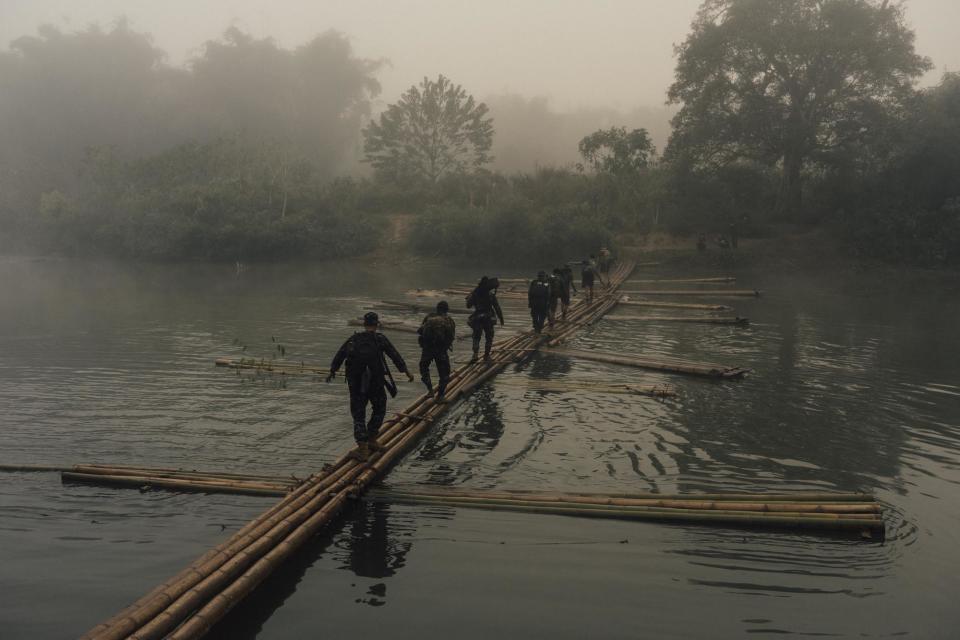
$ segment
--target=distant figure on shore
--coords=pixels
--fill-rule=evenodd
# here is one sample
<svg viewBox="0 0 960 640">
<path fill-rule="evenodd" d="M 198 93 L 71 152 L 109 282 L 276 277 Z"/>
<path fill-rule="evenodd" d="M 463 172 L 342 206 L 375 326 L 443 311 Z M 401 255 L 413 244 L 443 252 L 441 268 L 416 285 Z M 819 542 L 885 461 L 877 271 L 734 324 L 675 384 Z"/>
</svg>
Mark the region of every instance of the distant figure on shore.
<svg viewBox="0 0 960 640">
<path fill-rule="evenodd" d="M 419 365 L 420 375 L 429 395 L 434 394 L 430 373 L 430 366 L 432 362 L 436 363 L 438 378 L 435 398 L 437 402 L 444 402 L 445 391 L 449 381 L 451 365 L 448 353 L 452 348 L 455 339 L 456 329 L 455 321 L 448 315 L 449 307 L 447 301 L 442 301 L 437 304 L 435 313 L 428 314 L 424 319 L 421 326 L 418 330 L 418 341 L 422 350 Z"/>
<path fill-rule="evenodd" d="M 700 233 L 698 237 L 697 244 L 697 248 L 698 252 L 702 253 L 707 250 L 707 239 L 706 234 Z"/>
<path fill-rule="evenodd" d="M 333 359 L 326 382 L 332 381 L 341 365 L 346 361 L 345 375 L 350 395 L 350 410 L 353 420 L 354 436 L 357 446 L 354 458 L 365 461 L 371 452 L 380 449 L 376 439 L 386 413 L 386 391 L 390 390 L 391 396 L 396 396 L 396 387 L 384 356 L 389 356 L 400 373 L 405 373 L 411 382 L 415 379 L 407 368 L 404 360 L 386 336 L 378 332 L 379 318 L 375 312 L 369 312 L 363 316 L 363 331 L 354 333 L 340 348 Z M 369 402 L 371 406 L 370 420 L 366 422 L 366 406 Z"/>
<path fill-rule="evenodd" d="M 730 244 L 728 240 L 724 235 L 721 234 L 717 236 L 716 242 L 720 249 L 725 250 L 730 248 Z"/>
<path fill-rule="evenodd" d="M 598 257 L 598 267 L 599 273 L 604 274 L 608 273 L 611 265 L 612 259 L 611 253 L 608 248 L 602 247 L 599 252 Z"/>
<path fill-rule="evenodd" d="M 738 225 L 736 222 L 732 222 L 729 226 L 729 232 L 730 244 L 733 249 L 738 249 Z"/>
<path fill-rule="evenodd" d="M 501 326 L 504 324 L 503 313 L 496 296 L 496 291 L 499 286 L 499 279 L 483 276 L 472 292 L 467 296 L 466 305 L 468 309 L 474 309 L 467 322 L 473 332 L 472 337 L 473 356 L 470 362 L 475 362 L 478 358 L 481 334 L 485 337 L 484 354 L 484 359 L 489 361 L 493 343 L 495 322 L 498 318 Z"/>
<path fill-rule="evenodd" d="M 550 284 L 544 271 L 540 271 L 537 275 L 537 278 L 531 282 L 528 292 L 528 307 L 530 310 L 534 330 L 537 334 L 541 333 L 546 319 L 549 313 L 551 290 Z"/>
</svg>

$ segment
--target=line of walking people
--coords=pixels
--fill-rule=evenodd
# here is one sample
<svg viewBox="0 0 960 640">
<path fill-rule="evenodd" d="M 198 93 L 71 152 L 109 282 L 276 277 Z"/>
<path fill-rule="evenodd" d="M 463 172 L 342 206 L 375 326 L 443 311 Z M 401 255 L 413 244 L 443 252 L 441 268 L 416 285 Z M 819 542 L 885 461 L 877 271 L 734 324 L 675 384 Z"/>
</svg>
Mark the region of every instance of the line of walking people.
<svg viewBox="0 0 960 640">
<path fill-rule="evenodd" d="M 379 331 L 379 315 L 371 311 L 363 316 L 363 330 L 355 333 L 344 342 L 332 360 L 326 382 L 332 381 L 343 364 L 349 392 L 357 459 L 366 460 L 372 451 L 378 450 L 377 435 L 386 415 L 387 393 L 396 397 L 397 387 L 386 361 L 386 357 L 412 382 L 414 378 L 403 358 L 387 337 Z M 555 268 L 551 276 L 541 271 L 530 285 L 528 299 L 534 330 L 541 334 L 546 321 L 552 328 L 559 306 L 562 318 L 566 319 L 572 295 L 578 293 L 573 281 L 572 264 L 581 265 L 581 289 L 592 302 L 595 279 L 604 284 L 595 257 L 589 259 Z M 436 310 L 425 317 L 418 330 L 418 340 L 421 350 L 419 373 L 428 393 L 438 402 L 444 402 L 451 371 L 450 354 L 456 337 L 456 323 L 449 313 L 449 304 L 444 300 L 436 304 Z M 500 281 L 484 275 L 466 299 L 466 308 L 473 310 L 466 321 L 472 332 L 472 362 L 478 361 L 481 338 L 484 343 L 484 360 L 490 360 L 497 322 L 504 326 L 504 315 L 496 295 Z M 430 365 L 436 366 L 438 379 L 436 389 L 432 383 Z M 371 407 L 370 419 L 365 418 L 368 403 Z"/>
</svg>

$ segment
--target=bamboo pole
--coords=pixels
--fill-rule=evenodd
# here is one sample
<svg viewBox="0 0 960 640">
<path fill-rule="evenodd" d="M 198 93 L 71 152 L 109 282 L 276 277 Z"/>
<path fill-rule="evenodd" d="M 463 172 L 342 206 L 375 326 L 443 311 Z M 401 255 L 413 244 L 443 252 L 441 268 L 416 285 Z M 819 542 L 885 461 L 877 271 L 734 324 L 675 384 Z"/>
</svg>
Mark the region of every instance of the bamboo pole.
<svg viewBox="0 0 960 640">
<path fill-rule="evenodd" d="M 382 300 L 376 305 L 388 308 L 407 309 L 413 311 L 417 311 L 425 313 L 430 313 L 435 312 L 437 306 L 406 302 Z M 454 314 L 467 315 L 473 312 L 469 309 L 451 308 L 446 312 L 449 314 Z"/>
<path fill-rule="evenodd" d="M 834 517 L 825 517 L 806 514 L 789 514 L 771 515 L 754 513 L 686 510 L 658 510 L 638 508 L 586 508 L 582 506 L 524 504 L 499 501 L 475 501 L 453 500 L 440 502 L 408 498 L 401 498 L 396 501 L 412 504 L 442 504 L 453 507 L 474 508 L 531 513 L 619 519 L 666 521 L 682 523 L 720 524 L 754 527 L 789 528 L 819 530 L 851 530 L 882 531 L 885 523 L 881 518 L 844 516 L 838 514 Z"/>
<path fill-rule="evenodd" d="M 679 373 L 717 378 L 732 378 L 741 377 L 750 370 L 745 369 L 705 363 L 691 364 L 681 361 L 665 359 L 646 358 L 591 351 L 567 349 L 548 349 L 545 353 L 594 361 L 673 373 Z"/>
<path fill-rule="evenodd" d="M 68 472 L 62 472 L 61 478 L 64 483 L 68 482 L 90 484 L 97 484 L 139 488 L 143 487 L 212 493 L 223 493 L 245 495 L 272 496 L 285 496 L 289 491 L 289 487 L 278 485 L 260 485 L 252 483 L 236 482 L 231 483 L 143 476 L 91 474 Z"/>
<path fill-rule="evenodd" d="M 711 296 L 730 297 L 759 297 L 762 293 L 758 290 L 695 290 L 691 289 L 671 290 L 647 289 L 648 290 L 626 291 L 621 292 L 625 295 L 656 296 L 666 295 L 673 296 L 703 296 L 707 295 Z"/>
<path fill-rule="evenodd" d="M 607 384 L 579 381 L 575 382 L 563 380 L 522 380 L 498 379 L 497 384 L 503 384 L 527 388 L 531 390 L 564 392 L 569 391 L 587 391 L 594 393 L 636 395 L 645 395 L 655 397 L 674 397 L 679 395 L 676 389 L 668 385 Z"/>
<path fill-rule="evenodd" d="M 876 503 L 875 497 L 868 493 L 852 492 L 795 491 L 787 493 L 672 493 L 643 492 L 623 493 L 604 493 L 569 491 L 564 491 L 553 495 L 563 499 L 576 497 L 602 500 L 611 498 L 640 500 L 647 499 L 660 500 L 734 502 L 791 503 L 812 502 L 816 503 L 835 504 L 851 502 Z M 480 494 L 489 495 L 500 495 L 505 497 L 546 495 L 540 489 L 506 489 L 475 491 L 464 489 L 434 488 L 425 492 L 422 486 L 395 485 L 388 490 L 403 493 L 427 493 L 443 496 L 461 496 L 468 497 Z"/>
<path fill-rule="evenodd" d="M 740 501 L 727 501 L 684 499 L 633 499 L 602 496 L 590 497 L 549 494 L 510 495 L 498 492 L 445 492 L 401 491 L 392 490 L 377 492 L 392 498 L 421 498 L 427 500 L 488 500 L 542 504 L 555 503 L 600 507 L 645 508 L 720 511 L 742 511 L 746 512 L 837 515 L 882 513 L 880 505 L 875 502 L 802 502 Z"/>
<path fill-rule="evenodd" d="M 677 279 L 629 279 L 625 284 L 641 283 L 648 284 L 677 283 L 691 283 L 714 284 L 726 284 L 736 282 L 736 277 L 729 276 L 723 277 L 709 277 L 699 278 Z"/>
<path fill-rule="evenodd" d="M 325 376 L 329 374 L 329 368 L 315 365 L 307 365 L 302 362 L 299 366 L 295 363 L 278 363 L 271 361 L 248 359 L 217 358 L 214 362 L 215 366 L 237 369 L 251 369 L 269 371 L 267 372 L 282 374 L 307 374 L 321 376 Z"/>
<path fill-rule="evenodd" d="M 659 322 L 694 323 L 705 324 L 728 325 L 749 325 L 749 319 L 745 317 L 689 317 L 677 316 L 673 317 L 663 316 L 647 316 L 615 315 L 608 315 L 604 319 L 608 321 L 636 321 Z"/>
<path fill-rule="evenodd" d="M 672 302 L 659 302 L 639 300 L 638 301 L 623 299 L 618 301 L 618 305 L 658 308 L 688 309 L 695 310 L 701 310 L 719 312 L 732 311 L 734 308 L 726 305 L 714 304 L 680 303 Z"/>
</svg>

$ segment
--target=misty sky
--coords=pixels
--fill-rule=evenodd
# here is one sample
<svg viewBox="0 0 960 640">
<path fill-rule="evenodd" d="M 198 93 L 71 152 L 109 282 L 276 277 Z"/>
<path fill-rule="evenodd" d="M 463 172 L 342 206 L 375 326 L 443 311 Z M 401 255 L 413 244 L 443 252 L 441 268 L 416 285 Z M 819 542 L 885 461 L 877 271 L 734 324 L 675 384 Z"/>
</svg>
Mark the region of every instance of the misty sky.
<svg viewBox="0 0 960 640">
<path fill-rule="evenodd" d="M 295 46 L 332 27 L 350 36 L 358 56 L 390 59 L 391 66 L 380 73 L 384 101 L 391 102 L 423 76 L 444 73 L 478 96 L 507 92 L 549 97 L 556 108 L 571 109 L 580 106 L 611 106 L 624 109 L 641 105 L 661 105 L 673 73 L 673 45 L 684 40 L 699 0 L 0 0 L 0 44 L 5 49 L 13 38 L 34 33 L 39 23 L 51 23 L 67 30 L 81 29 L 94 21 L 106 25 L 125 14 L 135 29 L 152 33 L 158 46 L 170 53 L 170 62 L 180 64 L 195 54 L 200 43 L 217 37 L 231 24 L 258 36 L 273 36 L 284 47 Z M 907 17 L 917 31 L 918 52 L 931 57 L 937 67 L 925 80 L 926 85 L 937 80 L 944 70 L 960 70 L 960 46 L 957 42 L 956 25 L 960 23 L 960 0 L 912 0 L 908 5 Z"/>
</svg>

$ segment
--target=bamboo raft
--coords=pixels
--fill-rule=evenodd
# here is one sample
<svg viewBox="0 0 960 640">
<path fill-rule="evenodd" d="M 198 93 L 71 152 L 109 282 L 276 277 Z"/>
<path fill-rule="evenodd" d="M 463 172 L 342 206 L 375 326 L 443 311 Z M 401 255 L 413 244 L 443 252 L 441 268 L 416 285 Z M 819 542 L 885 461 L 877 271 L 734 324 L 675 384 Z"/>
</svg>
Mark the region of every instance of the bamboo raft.
<svg viewBox="0 0 960 640">
<path fill-rule="evenodd" d="M 497 385 L 504 384 L 510 386 L 522 387 L 533 391 L 564 392 L 586 391 L 592 393 L 639 395 L 654 397 L 674 397 L 679 395 L 674 387 L 664 384 L 651 385 L 604 383 L 582 381 L 517 379 L 508 377 L 497 380 Z"/>
<path fill-rule="evenodd" d="M 728 325 L 736 325 L 743 326 L 749 324 L 749 319 L 745 317 L 708 317 L 686 316 L 655 316 L 609 315 L 603 319 L 607 321 L 639 321 L 662 322 L 696 323 L 705 324 Z"/>
<path fill-rule="evenodd" d="M 394 310 L 406 310 L 414 312 L 433 313 L 436 309 L 435 305 L 427 305 L 408 302 L 390 301 L 383 300 L 376 304 L 376 307 Z M 450 308 L 447 314 L 455 314 L 468 315 L 473 310 L 457 308 Z"/>
<path fill-rule="evenodd" d="M 580 493 L 552 494 L 540 492 L 502 490 L 495 491 L 435 490 L 393 488 L 389 490 L 377 490 L 368 495 L 368 499 L 398 503 L 460 507 L 584 517 L 664 521 L 679 523 L 726 525 L 763 528 L 784 528 L 819 531 L 851 531 L 871 536 L 875 533 L 883 534 L 882 506 L 871 496 L 863 494 L 823 493 L 751 494 L 641 494 L 610 496 Z"/>
<path fill-rule="evenodd" d="M 409 333 L 418 333 L 420 326 L 404 322 L 384 321 L 380 321 L 379 325 L 379 329 L 387 331 L 395 331 Z M 347 324 L 350 326 L 358 326 L 362 327 L 364 325 L 362 317 L 348 320 Z M 462 333 L 456 336 L 456 340 L 462 340 L 469 339 L 469 335 Z"/>
<path fill-rule="evenodd" d="M 629 279 L 626 284 L 632 284 L 636 283 L 651 284 L 682 283 L 717 284 L 728 284 L 736 282 L 736 278 L 732 276 L 724 277 L 702 278 L 676 279 Z"/>
<path fill-rule="evenodd" d="M 497 341 L 491 359 L 466 364 L 452 372 L 445 403 L 437 403 L 432 396 L 422 395 L 408 407 L 384 422 L 377 440 L 378 450 L 364 462 L 356 461 L 353 448 L 322 471 L 309 477 L 278 502 L 225 541 L 199 558 L 186 568 L 111 618 L 83 635 L 84 640 L 106 640 L 162 638 L 181 640 L 200 638 L 296 550 L 329 523 L 351 499 L 362 493 L 408 451 L 436 419 L 454 403 L 494 377 L 507 366 L 525 357 L 551 338 L 530 332 Z M 608 293 L 598 293 L 592 304 L 580 302 L 572 306 L 567 321 L 559 325 L 581 326 L 596 319 L 616 303 L 616 291 L 613 287 Z M 628 277 L 633 267 L 624 263 L 611 273 L 611 279 L 618 284 Z"/>
<path fill-rule="evenodd" d="M 625 306 L 635 306 L 655 308 L 666 308 L 681 309 L 700 310 L 716 312 L 723 312 L 732 311 L 734 308 L 726 305 L 714 304 L 680 303 L 639 300 L 635 301 L 627 299 L 621 299 L 617 304 Z"/>
<path fill-rule="evenodd" d="M 650 357 L 632 356 L 594 351 L 567 349 L 545 349 L 545 353 L 561 356 L 627 366 L 664 372 L 694 375 L 720 379 L 731 379 L 741 377 L 750 371 L 750 369 L 705 363 L 700 363 L 678 359 L 662 357 Z"/>
<path fill-rule="evenodd" d="M 628 291 L 621 292 L 626 295 L 653 296 L 667 295 L 674 296 L 703 296 L 707 295 L 725 297 L 760 297 L 761 293 L 759 290 L 714 290 L 716 289 L 704 290 L 687 289 L 673 290 L 647 289 L 648 290 Z"/>
<path fill-rule="evenodd" d="M 286 478 L 282 477 L 175 469 L 101 465 L 75 465 L 61 471 L 61 482 L 66 483 L 93 484 L 142 489 L 159 489 L 196 492 L 267 496 L 284 496 L 303 481 L 293 476 Z"/>
</svg>

